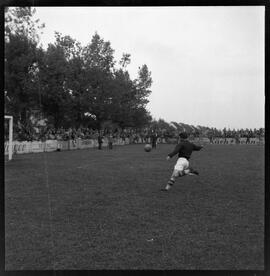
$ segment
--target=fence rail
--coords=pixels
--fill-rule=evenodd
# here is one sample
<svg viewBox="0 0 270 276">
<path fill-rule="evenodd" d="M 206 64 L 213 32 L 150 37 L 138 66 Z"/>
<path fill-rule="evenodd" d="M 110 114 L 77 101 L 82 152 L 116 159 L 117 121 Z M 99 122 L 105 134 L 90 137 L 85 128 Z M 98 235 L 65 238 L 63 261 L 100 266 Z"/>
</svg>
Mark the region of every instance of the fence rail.
<svg viewBox="0 0 270 276">
<path fill-rule="evenodd" d="M 56 140 L 48 140 L 44 142 L 38 141 L 34 141 L 30 142 L 26 141 L 21 142 L 17 141 L 13 141 L 13 149 L 12 147 L 13 154 L 37 153 L 42 152 L 49 152 L 59 150 L 74 150 L 92 148 L 98 148 L 98 143 L 97 139 L 77 139 L 75 140 L 62 141 Z M 264 139 L 254 138 L 246 139 L 248 138 L 241 138 L 238 140 L 234 138 L 216 138 L 212 140 L 205 138 L 195 138 L 193 142 L 197 143 L 210 144 L 208 143 L 217 144 L 226 144 L 231 145 L 240 144 L 238 145 L 248 144 L 259 145 L 264 144 Z M 128 138 L 124 139 L 120 138 L 118 139 L 114 139 L 113 145 L 125 145 L 133 143 L 134 141 Z M 175 144 L 178 140 L 173 138 L 167 139 L 159 138 L 157 142 L 160 143 L 166 143 Z M 5 149 L 4 154 L 8 156 L 9 148 L 9 143 L 8 141 L 4 143 Z M 150 138 L 142 140 L 141 138 L 135 143 L 150 143 Z M 108 146 L 108 140 L 105 138 L 102 145 L 104 147 Z"/>
</svg>

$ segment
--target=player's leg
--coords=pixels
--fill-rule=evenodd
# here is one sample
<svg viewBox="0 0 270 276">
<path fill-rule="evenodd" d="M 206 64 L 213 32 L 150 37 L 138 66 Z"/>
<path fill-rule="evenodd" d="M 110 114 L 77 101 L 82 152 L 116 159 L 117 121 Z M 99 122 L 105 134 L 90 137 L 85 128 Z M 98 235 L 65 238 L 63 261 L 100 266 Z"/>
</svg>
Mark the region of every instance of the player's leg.
<svg viewBox="0 0 270 276">
<path fill-rule="evenodd" d="M 178 158 L 178 159 L 174 167 L 173 173 L 172 174 L 164 190 L 164 191 L 168 191 L 173 185 L 174 184 L 177 177 L 181 177 L 187 174 L 185 174 L 184 170 L 188 168 L 189 163 L 188 162 L 185 158 Z"/>
<path fill-rule="evenodd" d="M 184 171 L 182 170 L 180 170 L 174 169 L 172 174 L 164 190 L 168 191 L 174 184 L 177 177 L 180 177 L 185 175 Z"/>
<path fill-rule="evenodd" d="M 198 171 L 194 170 L 193 168 L 189 166 L 189 161 L 186 159 L 184 159 L 181 161 L 181 165 L 183 169 L 183 174 L 186 175 L 199 175 Z"/>
<path fill-rule="evenodd" d="M 199 175 L 199 172 L 190 167 L 186 169 L 185 168 L 184 173 L 186 175 Z"/>
</svg>

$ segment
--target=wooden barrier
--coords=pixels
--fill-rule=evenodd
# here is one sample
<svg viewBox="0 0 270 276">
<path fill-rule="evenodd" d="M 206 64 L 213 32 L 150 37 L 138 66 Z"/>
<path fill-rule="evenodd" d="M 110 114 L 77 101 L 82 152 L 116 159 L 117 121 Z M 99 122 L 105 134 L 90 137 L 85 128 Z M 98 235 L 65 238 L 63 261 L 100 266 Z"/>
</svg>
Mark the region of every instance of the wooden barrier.
<svg viewBox="0 0 270 276">
<path fill-rule="evenodd" d="M 93 148 L 94 146 L 94 140 L 92 139 L 77 139 L 77 145 L 78 149 Z"/>
<path fill-rule="evenodd" d="M 47 152 L 56 151 L 57 149 L 57 140 L 47 140 L 45 143 L 45 151 Z"/>
<path fill-rule="evenodd" d="M 36 141 L 29 142 L 27 141 L 20 142 L 15 140 L 13 143 L 13 154 L 35 153 L 46 152 L 50 152 L 58 150 L 72 150 L 92 148 L 98 148 L 98 143 L 97 139 L 77 139 L 75 140 L 61 141 L 53 140 L 47 140 L 46 142 Z M 243 137 L 238 140 L 240 145 L 264 145 L 264 138 L 252 138 L 248 139 Z M 237 140 L 234 138 L 215 138 L 212 140 L 213 144 L 218 144 L 233 145 L 238 144 Z M 113 141 L 113 145 L 125 145 L 130 144 L 129 138 L 121 139 L 123 138 L 115 138 Z M 163 138 L 159 138 L 159 143 L 177 144 L 178 138 L 169 138 L 167 139 Z M 210 143 L 210 140 L 207 138 L 200 138 L 196 137 L 191 141 L 197 144 L 206 143 Z M 4 154 L 8 156 L 9 148 L 9 143 L 5 141 L 4 146 Z M 150 143 L 151 139 L 149 138 L 145 140 L 139 138 L 138 141 L 140 143 Z M 108 139 L 104 137 L 102 147 L 108 147 Z"/>
<path fill-rule="evenodd" d="M 225 139 L 223 138 L 214 138 L 213 141 L 214 144 L 224 144 Z"/>
<path fill-rule="evenodd" d="M 258 138 L 250 138 L 249 144 L 253 144 L 256 145 L 260 144 L 260 139 Z"/>
<path fill-rule="evenodd" d="M 32 142 L 31 143 L 31 153 L 37 153 L 44 152 L 45 148 L 45 143 L 43 142 L 38 141 L 34 141 Z"/>
<path fill-rule="evenodd" d="M 239 138 L 239 143 L 242 144 L 246 144 L 247 140 L 248 139 L 244 137 L 240 137 L 242 138 Z"/>
<path fill-rule="evenodd" d="M 263 144 L 264 146 L 265 142 L 265 138 L 263 137 L 259 139 L 259 144 Z"/>
<path fill-rule="evenodd" d="M 77 140 L 70 140 L 68 141 L 69 145 L 68 143 L 69 147 L 67 148 L 70 150 L 76 150 L 77 148 Z"/>
<path fill-rule="evenodd" d="M 206 143 L 206 144 L 210 143 L 210 139 L 208 138 L 202 138 L 200 139 L 201 143 Z"/>
<path fill-rule="evenodd" d="M 228 144 L 236 144 L 236 139 L 234 138 L 227 138 Z"/>
<path fill-rule="evenodd" d="M 59 148 L 61 150 L 68 150 L 69 148 L 69 141 L 64 141 L 60 140 L 62 141 L 58 141 L 58 147 L 56 148 Z"/>
<path fill-rule="evenodd" d="M 31 152 L 32 149 L 31 142 L 24 141 L 22 142 L 14 141 L 13 144 L 13 153 L 16 154 L 22 154 Z"/>
<path fill-rule="evenodd" d="M 213 144 L 222 144 L 229 145 L 236 144 L 236 139 L 234 138 L 214 138 L 212 141 Z"/>
</svg>

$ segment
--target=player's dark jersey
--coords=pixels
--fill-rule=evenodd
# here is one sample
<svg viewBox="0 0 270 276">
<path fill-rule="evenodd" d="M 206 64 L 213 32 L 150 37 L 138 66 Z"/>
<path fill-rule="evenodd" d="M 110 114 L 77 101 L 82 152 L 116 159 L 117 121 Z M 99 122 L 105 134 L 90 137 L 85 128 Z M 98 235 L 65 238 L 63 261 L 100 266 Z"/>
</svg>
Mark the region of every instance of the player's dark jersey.
<svg viewBox="0 0 270 276">
<path fill-rule="evenodd" d="M 171 158 L 178 153 L 178 156 L 179 158 L 182 157 L 186 158 L 188 161 L 191 156 L 193 150 L 194 151 L 199 151 L 202 147 L 203 146 L 198 146 L 186 140 L 182 141 L 178 144 L 176 146 L 174 150 L 174 151 L 167 155 Z"/>
</svg>

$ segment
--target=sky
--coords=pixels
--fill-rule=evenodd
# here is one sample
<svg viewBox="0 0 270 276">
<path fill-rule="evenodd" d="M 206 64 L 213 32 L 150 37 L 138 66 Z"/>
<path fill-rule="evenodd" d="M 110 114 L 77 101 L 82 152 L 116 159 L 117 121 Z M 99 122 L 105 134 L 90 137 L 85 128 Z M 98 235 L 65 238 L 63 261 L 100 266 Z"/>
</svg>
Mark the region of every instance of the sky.
<svg viewBox="0 0 270 276">
<path fill-rule="evenodd" d="M 68 35 L 81 42 L 83 46 L 87 45 L 96 31 L 106 41 L 110 41 L 112 47 L 115 51 L 115 59 L 119 61 L 123 53 L 130 53 L 131 61 L 127 68 L 132 79 L 136 79 L 139 66 L 146 64 L 151 72 L 153 82 L 147 107 L 154 119 L 163 119 L 168 122 L 174 121 L 194 125 L 222 128 L 257 128 L 264 127 L 264 78 L 264 18 L 265 8 L 261 6 L 178 7 L 37 7 L 35 17 L 39 18 L 41 23 L 46 23 L 41 36 L 41 42 L 44 48 L 55 41 L 54 35 L 55 31 Z"/>
</svg>

